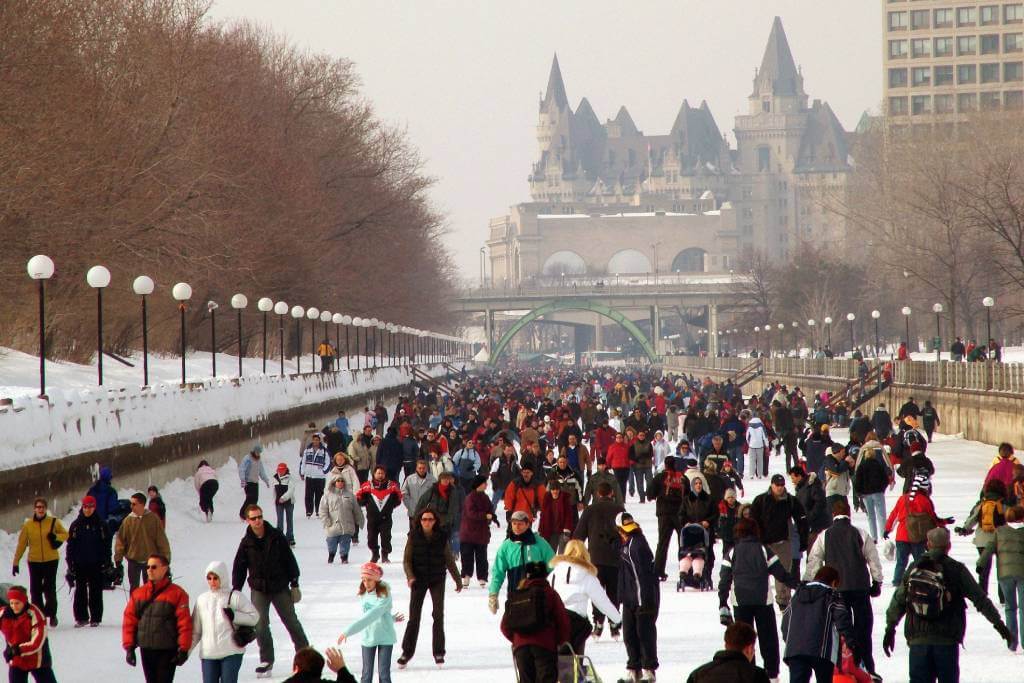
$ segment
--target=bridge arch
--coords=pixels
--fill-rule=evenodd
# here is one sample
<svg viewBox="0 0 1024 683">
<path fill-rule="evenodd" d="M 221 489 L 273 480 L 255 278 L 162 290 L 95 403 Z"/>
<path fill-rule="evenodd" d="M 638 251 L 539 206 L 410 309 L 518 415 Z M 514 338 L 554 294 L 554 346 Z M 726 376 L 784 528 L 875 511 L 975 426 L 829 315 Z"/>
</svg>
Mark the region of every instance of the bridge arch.
<svg viewBox="0 0 1024 683">
<path fill-rule="evenodd" d="M 656 351 L 650 340 L 636 324 L 619 311 L 598 302 L 587 300 L 554 300 L 543 304 L 530 311 L 512 325 L 502 336 L 495 345 L 490 355 L 489 364 L 494 365 L 507 349 L 515 335 L 530 323 L 544 315 L 560 311 L 577 310 L 591 311 L 599 314 L 620 325 L 636 340 L 652 363 L 656 363 L 658 359 Z"/>
</svg>

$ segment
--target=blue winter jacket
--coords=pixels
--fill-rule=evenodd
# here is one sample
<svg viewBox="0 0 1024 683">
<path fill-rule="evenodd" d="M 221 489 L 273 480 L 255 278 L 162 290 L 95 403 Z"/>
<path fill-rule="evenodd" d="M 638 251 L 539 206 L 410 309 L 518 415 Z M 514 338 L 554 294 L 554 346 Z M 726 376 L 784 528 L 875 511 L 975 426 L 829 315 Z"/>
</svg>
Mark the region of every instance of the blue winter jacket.
<svg viewBox="0 0 1024 683">
<path fill-rule="evenodd" d="M 93 496 L 96 500 L 96 510 L 95 514 L 102 520 L 106 521 L 110 514 L 117 510 L 118 504 L 118 496 L 116 491 L 111 484 L 112 478 L 112 473 L 109 467 L 104 467 L 100 469 L 99 478 L 88 491 L 87 494 Z"/>
</svg>

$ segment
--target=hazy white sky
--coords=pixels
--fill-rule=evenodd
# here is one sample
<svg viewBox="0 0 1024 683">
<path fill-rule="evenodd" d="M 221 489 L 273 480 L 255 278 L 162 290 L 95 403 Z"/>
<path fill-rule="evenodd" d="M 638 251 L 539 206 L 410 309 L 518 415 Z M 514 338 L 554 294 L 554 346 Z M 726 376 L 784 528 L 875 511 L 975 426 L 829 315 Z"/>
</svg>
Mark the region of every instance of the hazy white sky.
<svg viewBox="0 0 1024 683">
<path fill-rule="evenodd" d="M 363 91 L 384 120 L 405 126 L 426 160 L 428 173 L 438 179 L 432 198 L 449 219 L 449 250 L 465 276 L 475 278 L 489 217 L 505 214 L 508 206 L 528 199 L 527 177 L 536 155 L 537 98 L 545 87 L 553 53 L 557 51 L 571 106 L 587 96 L 601 121 L 612 117 L 624 103 L 639 128 L 647 134 L 666 134 L 684 97 L 694 106 L 706 98 L 720 128 L 732 138 L 733 116 L 746 110 L 755 68 L 759 65 L 774 15 L 781 16 L 796 62 L 802 67 L 808 96 L 828 101 L 846 128 L 853 128 L 864 109 L 877 110 L 882 96 L 882 2 L 878 0 L 512 0 L 215 0 L 214 15 L 219 18 L 244 17 L 270 27 L 303 48 L 352 59 L 363 81 Z"/>
</svg>

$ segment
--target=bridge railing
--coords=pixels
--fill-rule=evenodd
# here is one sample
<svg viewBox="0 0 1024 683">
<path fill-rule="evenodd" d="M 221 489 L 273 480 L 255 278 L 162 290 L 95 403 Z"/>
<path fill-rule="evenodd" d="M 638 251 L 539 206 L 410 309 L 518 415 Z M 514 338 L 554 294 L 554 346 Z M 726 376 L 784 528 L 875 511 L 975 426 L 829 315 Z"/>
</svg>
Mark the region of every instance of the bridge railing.
<svg viewBox="0 0 1024 683">
<path fill-rule="evenodd" d="M 940 361 L 893 361 L 894 383 L 901 385 L 1002 392 L 1018 394 L 1024 393 L 1024 363 L 968 362 Z M 763 358 L 764 374 L 794 377 L 820 377 L 832 380 L 849 381 L 858 380 L 858 363 L 852 359 Z M 750 362 L 747 358 L 728 357 L 666 356 L 663 360 L 663 367 L 669 371 L 676 370 L 697 373 L 701 370 L 716 370 L 734 373 Z M 873 366 L 879 361 L 867 359 L 868 365 Z"/>
<path fill-rule="evenodd" d="M 457 298 L 468 299 L 506 297 L 565 295 L 595 295 L 649 293 L 665 291 L 682 291 L 742 287 L 748 280 L 738 276 L 725 274 L 671 275 L 643 275 L 621 276 L 534 279 L 515 285 L 462 289 L 457 292 Z"/>
</svg>

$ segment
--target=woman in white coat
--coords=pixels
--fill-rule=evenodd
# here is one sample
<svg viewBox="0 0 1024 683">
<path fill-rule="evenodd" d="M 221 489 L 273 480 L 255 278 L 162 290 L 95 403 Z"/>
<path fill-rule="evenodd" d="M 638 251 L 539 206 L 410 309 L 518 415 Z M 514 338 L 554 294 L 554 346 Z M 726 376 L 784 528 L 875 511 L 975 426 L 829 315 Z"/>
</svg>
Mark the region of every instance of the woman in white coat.
<svg viewBox="0 0 1024 683">
<path fill-rule="evenodd" d="M 751 418 L 748 424 L 745 437 L 748 449 L 745 458 L 744 474 L 749 478 L 755 479 L 767 476 L 764 466 L 764 456 L 770 442 L 766 429 L 761 419 L 755 416 Z"/>
<path fill-rule="evenodd" d="M 590 605 L 592 601 L 596 609 L 606 616 L 613 625 L 613 631 L 618 630 L 616 625 L 621 624 L 622 617 L 616 606 L 611 601 L 597 578 L 597 570 L 591 561 L 588 550 L 581 540 L 572 539 L 566 545 L 564 554 L 554 557 L 551 561 L 553 571 L 551 575 L 552 585 L 561 598 L 569 616 L 570 624 L 570 635 L 569 642 L 577 656 L 583 654 L 587 638 L 591 635 L 592 627 L 589 619 Z"/>
<path fill-rule="evenodd" d="M 215 561 L 209 564 L 206 570 L 206 577 L 210 590 L 199 595 L 192 613 L 193 631 L 192 648 L 199 646 L 203 683 L 237 683 L 245 649 L 236 645 L 233 638 L 234 626 L 255 626 L 259 618 L 256 610 L 248 598 L 241 592 L 231 590 L 231 577 L 225 562 Z"/>
</svg>

